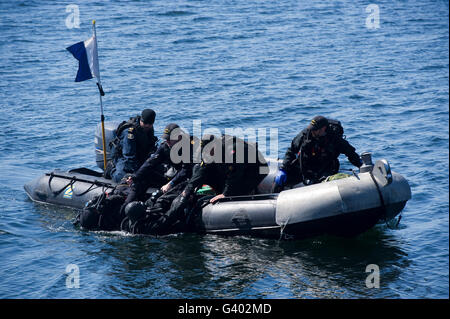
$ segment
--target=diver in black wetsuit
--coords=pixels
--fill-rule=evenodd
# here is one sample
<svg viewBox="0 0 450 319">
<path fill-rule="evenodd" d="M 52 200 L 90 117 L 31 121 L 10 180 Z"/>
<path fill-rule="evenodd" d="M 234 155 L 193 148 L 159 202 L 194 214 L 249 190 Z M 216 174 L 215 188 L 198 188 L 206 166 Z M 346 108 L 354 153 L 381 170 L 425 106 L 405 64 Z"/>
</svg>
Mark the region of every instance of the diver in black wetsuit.
<svg viewBox="0 0 450 319">
<path fill-rule="evenodd" d="M 175 123 L 169 123 L 166 127 L 162 136 L 163 141 L 155 153 L 148 158 L 135 174 L 130 176 L 128 180 L 131 187 L 131 191 L 122 207 L 122 211 L 128 203 L 138 200 L 146 200 L 142 197 L 150 186 L 161 188 L 161 192 L 165 193 L 192 176 L 192 170 L 194 163 L 192 157 L 195 151 L 194 149 L 196 139 L 186 133 Z M 159 168 L 166 163 L 169 167 L 173 167 L 177 172 L 173 178 L 169 180 L 160 173 Z"/>
<path fill-rule="evenodd" d="M 194 169 L 193 175 L 180 195 L 174 199 L 168 211 L 158 219 L 149 224 L 146 230 L 147 233 L 158 234 L 167 233 L 171 231 L 171 226 L 179 222 L 183 224 L 185 217 L 184 210 L 188 205 L 189 197 L 193 194 L 196 189 L 204 184 L 211 186 L 218 195 L 209 200 L 213 203 L 227 196 L 250 195 L 269 172 L 268 165 L 258 150 L 256 145 L 250 144 L 236 137 L 225 135 L 221 137 L 210 136 L 202 147 L 202 161 L 200 165 Z"/>
<path fill-rule="evenodd" d="M 312 184 L 317 183 L 329 176 L 338 173 L 340 164 L 338 158 L 340 154 L 345 154 L 351 163 L 357 167 L 361 167 L 362 163 L 359 155 L 355 152 L 355 148 L 343 137 L 343 129 L 339 122 L 334 120 L 329 120 L 322 116 L 315 116 L 308 127 L 303 130 L 292 140 L 291 145 L 286 152 L 285 157 L 275 181 L 280 188 L 286 184 L 293 185 L 302 182 L 305 184 Z"/>
<path fill-rule="evenodd" d="M 172 197 L 180 183 L 184 188 L 186 180 L 192 176 L 192 168 L 194 164 L 192 157 L 194 153 L 195 139 L 181 130 L 177 124 L 171 123 L 166 127 L 162 137 L 164 141 L 160 145 L 156 152 L 152 154 L 135 174 L 130 176 L 127 181 L 128 184 L 118 185 L 112 194 L 102 194 L 104 197 L 96 198 L 88 203 L 78 219 L 83 228 L 97 230 L 115 230 L 119 229 L 122 222 L 127 215 L 126 207 L 129 203 L 137 201 L 145 201 L 147 188 L 152 187 L 161 188 L 161 193 L 165 193 L 170 192 Z M 164 163 L 173 168 L 178 172 L 170 181 L 163 173 L 161 169 Z"/>
</svg>

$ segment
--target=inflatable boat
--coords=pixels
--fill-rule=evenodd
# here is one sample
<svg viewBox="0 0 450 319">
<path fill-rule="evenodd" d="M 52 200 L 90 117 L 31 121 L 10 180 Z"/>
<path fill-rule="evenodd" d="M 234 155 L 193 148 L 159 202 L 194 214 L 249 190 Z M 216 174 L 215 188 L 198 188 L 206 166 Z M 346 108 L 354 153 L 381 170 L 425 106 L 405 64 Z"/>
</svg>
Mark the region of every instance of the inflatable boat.
<svg viewBox="0 0 450 319">
<path fill-rule="evenodd" d="M 225 197 L 214 204 L 206 204 L 197 212 L 189 230 L 199 233 L 211 233 L 227 235 L 245 235 L 274 238 L 299 239 L 325 234 L 349 237 L 363 233 L 378 223 L 393 219 L 400 213 L 411 196 L 410 186 L 404 177 L 392 171 L 387 160 L 378 160 L 375 164 L 371 163 L 370 154 L 363 157 L 364 164 L 359 171 L 341 178 L 307 186 L 300 184 L 273 194 L 275 176 L 278 170 L 278 161 L 268 161 L 271 171 L 258 187 L 259 194 L 248 196 Z M 81 209 L 95 196 L 105 192 L 112 192 L 117 185 L 110 180 L 103 178 L 101 173 L 85 168 L 65 172 L 57 170 L 47 173 L 24 186 L 26 192 L 33 201 Z M 156 190 L 150 188 L 146 193 L 150 194 Z"/>
<path fill-rule="evenodd" d="M 355 236 L 366 231 L 378 223 L 391 220 L 400 213 L 411 196 L 410 186 L 404 177 L 392 171 L 388 162 L 383 159 L 373 164 L 370 153 L 362 153 L 361 157 L 364 163 L 358 171 L 339 179 L 326 181 L 321 183 L 307 186 L 299 184 L 275 193 L 275 178 L 278 172 L 280 161 L 275 159 L 267 160 L 270 171 L 258 187 L 258 194 L 249 196 L 226 197 L 211 205 L 207 202 L 194 212 L 189 231 L 233 235 L 245 235 L 284 238 L 304 238 L 322 234 L 329 234 L 341 236 Z M 102 177 L 102 173 L 86 168 L 79 168 L 68 171 L 54 170 L 26 184 L 24 188 L 31 200 L 37 202 L 82 209 L 88 201 L 103 193 L 111 193 L 118 185 L 110 180 Z M 118 123 L 106 122 L 105 126 L 107 146 L 106 157 L 110 160 L 113 150 L 110 141 L 114 139 Z M 103 150 L 99 124 L 95 133 L 96 161 L 99 168 L 103 168 Z M 147 192 L 149 196 L 157 189 L 149 188 Z"/>
</svg>

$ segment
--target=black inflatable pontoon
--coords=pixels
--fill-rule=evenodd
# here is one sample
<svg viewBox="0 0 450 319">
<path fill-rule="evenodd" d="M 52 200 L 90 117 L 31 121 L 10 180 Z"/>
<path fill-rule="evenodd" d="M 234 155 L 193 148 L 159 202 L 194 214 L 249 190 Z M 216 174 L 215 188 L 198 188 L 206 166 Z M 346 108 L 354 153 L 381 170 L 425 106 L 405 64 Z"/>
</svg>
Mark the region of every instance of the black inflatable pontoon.
<svg viewBox="0 0 450 319">
<path fill-rule="evenodd" d="M 272 193 L 274 182 L 278 169 L 278 161 L 272 161 L 270 173 L 258 187 L 260 194 L 252 196 L 242 196 L 225 198 L 214 204 L 206 204 L 197 215 L 192 230 L 201 233 L 212 233 L 228 235 L 246 235 L 279 238 L 304 238 L 322 234 L 330 234 L 342 236 L 354 236 L 366 231 L 377 223 L 392 219 L 400 213 L 411 196 L 409 183 L 399 174 L 392 172 L 386 160 L 379 160 L 373 165 L 371 161 L 362 166 L 359 172 L 347 177 L 318 184 L 293 188 L 277 193 Z M 65 172 L 56 170 L 40 177 L 24 186 L 27 193 L 33 201 L 82 209 L 87 201 L 104 192 L 111 192 L 117 184 L 101 177 L 101 173 L 83 168 Z M 149 189 L 147 193 L 152 193 L 155 189 Z"/>
</svg>

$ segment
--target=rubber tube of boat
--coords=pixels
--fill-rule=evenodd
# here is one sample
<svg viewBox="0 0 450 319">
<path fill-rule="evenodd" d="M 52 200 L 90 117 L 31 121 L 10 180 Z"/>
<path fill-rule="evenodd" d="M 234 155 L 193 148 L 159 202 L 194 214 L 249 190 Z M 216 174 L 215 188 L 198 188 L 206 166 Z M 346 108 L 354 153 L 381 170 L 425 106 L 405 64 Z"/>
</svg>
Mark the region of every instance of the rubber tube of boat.
<svg viewBox="0 0 450 319">
<path fill-rule="evenodd" d="M 327 220 L 331 222 L 339 217 L 347 216 L 361 216 L 365 218 L 381 216 L 386 208 L 387 212 L 387 218 L 392 218 L 399 213 L 411 196 L 409 184 L 401 175 L 386 169 L 387 164 L 386 160 L 380 160 L 374 165 L 373 174 L 379 185 L 379 191 L 371 176 L 371 172 L 362 173 L 342 179 L 289 190 L 281 192 L 277 198 L 276 221 L 278 225 L 306 224 L 318 220 Z M 383 198 L 385 207 L 380 200 L 380 191 Z"/>
</svg>

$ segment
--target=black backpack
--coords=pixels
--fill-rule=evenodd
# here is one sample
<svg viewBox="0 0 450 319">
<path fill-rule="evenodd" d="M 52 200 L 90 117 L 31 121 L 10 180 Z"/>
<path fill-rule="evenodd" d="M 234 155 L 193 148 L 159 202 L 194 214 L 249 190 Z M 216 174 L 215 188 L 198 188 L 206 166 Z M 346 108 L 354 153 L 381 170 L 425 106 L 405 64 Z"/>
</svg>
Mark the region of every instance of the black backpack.
<svg viewBox="0 0 450 319">
<path fill-rule="evenodd" d="M 87 230 L 92 230 L 96 231 L 101 230 L 107 231 L 120 230 L 120 224 L 123 218 L 120 213 L 121 207 L 125 201 L 125 197 L 121 195 L 111 195 L 107 197 L 105 193 L 96 196 L 88 202 L 81 212 L 77 216 L 75 220 L 74 225 L 82 227 Z"/>
</svg>

